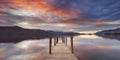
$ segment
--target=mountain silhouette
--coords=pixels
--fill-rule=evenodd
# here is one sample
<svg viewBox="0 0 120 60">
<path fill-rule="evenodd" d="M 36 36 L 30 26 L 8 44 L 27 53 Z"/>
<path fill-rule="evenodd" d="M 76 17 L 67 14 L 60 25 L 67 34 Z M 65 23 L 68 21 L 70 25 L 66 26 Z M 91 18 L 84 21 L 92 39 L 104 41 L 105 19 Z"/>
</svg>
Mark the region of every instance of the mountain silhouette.
<svg viewBox="0 0 120 60">
<path fill-rule="evenodd" d="M 16 26 L 1 26 L 0 29 L 0 42 L 19 42 L 23 40 L 34 39 L 40 39 L 52 37 L 59 36 L 63 36 L 67 35 L 67 36 L 71 35 L 75 35 L 79 33 L 69 32 L 64 32 L 52 31 L 48 31 L 37 29 L 26 29 Z"/>
<path fill-rule="evenodd" d="M 105 38 L 116 39 L 120 40 L 120 28 L 116 28 L 118 29 L 113 29 L 101 31 L 96 33 L 96 35 L 100 36 Z"/>
</svg>

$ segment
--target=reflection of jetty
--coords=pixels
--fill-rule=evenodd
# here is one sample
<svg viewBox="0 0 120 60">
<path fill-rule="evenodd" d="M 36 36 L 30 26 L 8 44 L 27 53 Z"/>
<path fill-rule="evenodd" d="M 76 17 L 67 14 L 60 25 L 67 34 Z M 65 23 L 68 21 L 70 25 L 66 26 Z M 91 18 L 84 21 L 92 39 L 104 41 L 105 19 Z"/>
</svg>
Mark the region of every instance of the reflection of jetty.
<svg viewBox="0 0 120 60">
<path fill-rule="evenodd" d="M 58 36 L 57 38 L 56 36 L 54 39 L 51 37 L 49 39 L 49 50 L 50 58 L 46 60 L 78 60 L 74 54 L 72 53 L 74 53 L 73 44 L 73 36 L 70 36 L 70 43 L 71 47 L 70 50 L 67 46 L 68 43 L 67 38 L 67 37 L 59 37 L 61 38 L 63 39 L 61 39 L 62 41 L 63 42 L 58 42 L 60 41 Z M 54 43 L 54 46 L 52 46 L 52 43 Z"/>
</svg>

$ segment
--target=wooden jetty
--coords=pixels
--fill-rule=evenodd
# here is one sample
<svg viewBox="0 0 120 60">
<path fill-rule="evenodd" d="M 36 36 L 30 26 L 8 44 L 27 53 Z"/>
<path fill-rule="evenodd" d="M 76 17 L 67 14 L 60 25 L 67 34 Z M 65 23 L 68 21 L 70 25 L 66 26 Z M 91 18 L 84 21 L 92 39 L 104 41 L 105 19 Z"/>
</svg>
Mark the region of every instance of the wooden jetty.
<svg viewBox="0 0 120 60">
<path fill-rule="evenodd" d="M 70 37 L 71 48 L 68 48 L 67 45 L 67 37 L 62 37 L 62 42 L 59 42 L 58 37 L 54 38 L 54 41 L 51 36 L 49 39 L 49 54 L 47 58 L 44 60 L 78 60 L 74 54 L 72 53 L 74 53 L 73 42 L 73 36 Z M 52 46 L 52 42 L 54 42 L 54 46 Z"/>
</svg>

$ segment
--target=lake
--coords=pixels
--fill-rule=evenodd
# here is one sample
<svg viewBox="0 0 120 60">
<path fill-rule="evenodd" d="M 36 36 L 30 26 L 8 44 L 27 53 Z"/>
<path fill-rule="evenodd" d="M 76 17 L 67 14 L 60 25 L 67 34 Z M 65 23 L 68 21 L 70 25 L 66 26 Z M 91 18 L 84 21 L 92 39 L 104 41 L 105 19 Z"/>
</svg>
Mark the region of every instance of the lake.
<svg viewBox="0 0 120 60">
<path fill-rule="evenodd" d="M 77 57 L 80 60 L 120 60 L 120 41 L 115 39 L 110 39 L 104 38 L 94 35 L 80 35 L 78 36 L 74 36 L 74 53 Z M 47 52 L 43 51 L 45 50 L 48 50 L 49 48 L 49 39 L 45 38 L 47 39 L 37 39 L 25 40 L 18 43 L 0 43 L 0 60 L 45 60 L 46 55 L 47 57 Z M 68 46 L 70 49 L 70 39 L 68 36 Z M 62 38 L 58 39 L 61 40 L 61 39 Z"/>
<path fill-rule="evenodd" d="M 75 55 L 80 59 L 78 60 L 120 60 L 120 56 L 119 58 L 120 54 L 120 41 L 118 40 L 112 39 L 108 39 L 96 36 L 97 35 L 81 35 L 74 38 L 75 49 L 74 47 L 75 51 Z"/>
</svg>

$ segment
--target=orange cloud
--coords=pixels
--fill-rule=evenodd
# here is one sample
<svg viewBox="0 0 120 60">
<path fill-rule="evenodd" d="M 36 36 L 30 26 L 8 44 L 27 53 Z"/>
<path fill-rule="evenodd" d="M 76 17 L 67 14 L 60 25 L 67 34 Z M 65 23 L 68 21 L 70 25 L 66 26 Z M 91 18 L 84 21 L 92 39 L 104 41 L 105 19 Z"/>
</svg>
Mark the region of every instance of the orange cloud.
<svg viewBox="0 0 120 60">
<path fill-rule="evenodd" d="M 42 20 L 40 21 L 44 20 L 48 21 L 53 20 L 54 20 L 54 21 L 58 19 L 58 20 L 62 20 L 55 23 L 63 23 L 71 26 L 72 25 L 87 24 L 100 25 L 107 24 L 107 21 L 103 20 L 105 21 L 101 20 L 103 21 L 95 20 L 81 20 L 80 17 L 80 10 L 78 13 L 77 9 L 72 8 L 72 7 L 68 10 L 69 9 L 60 8 L 56 8 L 56 7 L 55 5 L 51 3 L 46 0 L 1 0 L 0 3 L 8 3 L 8 1 L 11 5 L 11 6 L 16 8 L 16 10 L 12 9 L 9 8 L 11 7 L 4 8 L 4 6 L 1 6 L 0 9 L 9 10 L 7 11 L 12 10 L 14 11 L 9 11 L 17 15 L 20 15 L 27 16 L 25 15 L 30 16 L 28 15 L 33 16 L 33 15 L 35 16 L 39 19 L 36 20 Z M 2 14 L 0 14 L 0 16 L 5 16 Z M 37 22 L 33 22 L 31 23 L 35 23 Z M 57 17 L 56 19 L 54 18 Z M 38 23 L 40 23 L 39 21 Z M 21 11 L 22 10 L 24 11 Z M 14 12 L 15 11 L 17 12 Z"/>
<path fill-rule="evenodd" d="M 11 1 L 4 0 L 6 1 L 3 0 L 3 2 L 9 2 L 10 3 L 12 7 L 14 7 L 19 10 L 19 9 L 24 10 L 24 8 L 27 12 L 27 10 L 31 12 L 31 13 L 35 13 L 36 11 L 40 14 L 43 14 L 44 16 L 44 12 L 46 15 L 46 13 L 52 16 L 53 15 L 58 17 L 62 19 L 60 20 L 68 20 L 72 18 L 78 17 L 77 12 L 75 10 L 69 9 L 70 10 L 60 8 L 56 9 L 54 9 L 56 6 L 55 6 L 51 3 L 46 0 L 9 0 Z M 48 17 L 40 17 L 40 19 L 47 20 L 50 18 Z M 16 11 L 14 9 L 10 9 L 10 6 L 9 8 L 4 8 L 8 10 L 8 9 L 14 11 Z M 53 8 L 54 10 L 52 10 Z M 53 18 L 52 20 L 54 20 Z"/>
<path fill-rule="evenodd" d="M 6 14 L 0 14 L 0 16 L 6 16 Z"/>
<path fill-rule="evenodd" d="M 69 10 L 61 9 L 57 9 L 53 11 L 54 14 L 62 18 L 62 20 L 68 20 L 72 18 L 78 17 L 79 16 L 77 12 L 73 10 Z"/>
<path fill-rule="evenodd" d="M 87 20 L 82 20 L 82 23 L 88 24 L 101 25 L 107 24 L 107 22 L 106 21 L 102 21 L 94 20 L 95 21 Z"/>
<path fill-rule="evenodd" d="M 45 0 L 11 0 L 11 2 L 12 4 L 21 8 L 27 9 L 31 9 L 31 10 L 36 8 L 43 12 L 45 12 L 49 10 L 52 6 L 52 4 L 51 4 Z"/>
<path fill-rule="evenodd" d="M 81 20 L 77 19 L 76 21 L 76 19 L 72 19 L 72 20 L 61 21 L 61 23 L 64 23 L 70 25 L 77 26 L 75 25 L 86 24 L 97 25 L 101 25 L 108 24 L 108 22 L 107 21 L 103 21 L 93 20 Z"/>
<path fill-rule="evenodd" d="M 45 0 L 13 0 L 11 1 L 13 5 L 14 4 L 16 6 L 26 9 L 31 9 L 31 10 L 36 8 L 40 10 L 40 14 L 42 12 L 49 12 L 49 11 L 58 16 L 62 18 L 74 16 L 72 15 L 75 15 L 75 13 L 71 13 L 70 11 L 63 9 L 58 8 L 60 9 L 56 9 L 52 11 L 49 10 L 55 7 L 53 6 L 55 5 L 53 5 Z"/>
<path fill-rule="evenodd" d="M 60 17 L 69 17 L 69 15 L 68 11 L 62 10 L 63 9 L 58 9 L 52 12 Z"/>
</svg>

